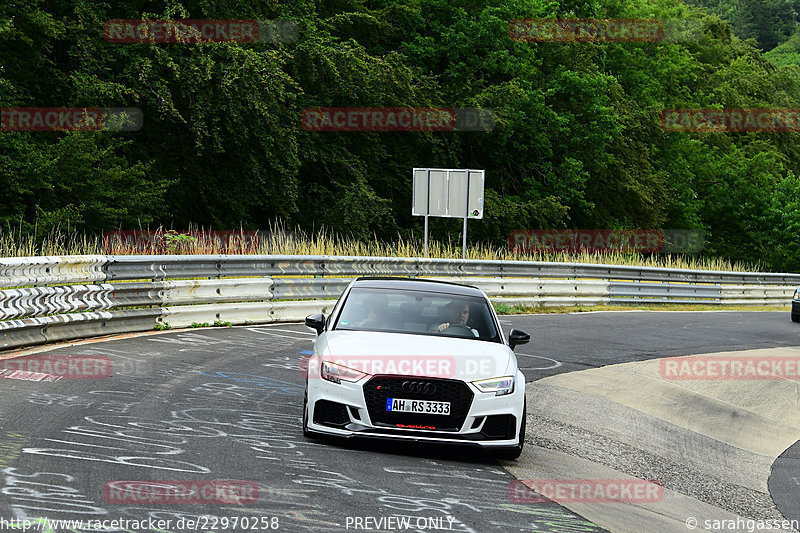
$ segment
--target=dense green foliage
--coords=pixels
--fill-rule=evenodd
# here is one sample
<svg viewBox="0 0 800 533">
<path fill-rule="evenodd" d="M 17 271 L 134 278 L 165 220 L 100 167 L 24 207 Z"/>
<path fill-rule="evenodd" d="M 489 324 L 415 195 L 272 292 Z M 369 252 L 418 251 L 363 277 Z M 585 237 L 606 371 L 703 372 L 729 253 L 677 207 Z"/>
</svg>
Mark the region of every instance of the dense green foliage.
<svg viewBox="0 0 800 533">
<path fill-rule="evenodd" d="M 218 229 L 263 227 L 276 218 L 309 229 L 323 225 L 360 237 L 421 233 L 421 220 L 410 215 L 412 166 L 487 169 L 486 219 L 470 223 L 470 238 L 502 243 L 513 229 L 552 227 L 605 228 L 690 228 L 708 231 L 706 253 L 746 261 L 763 260 L 773 269 L 796 270 L 800 221 L 800 146 L 797 133 L 665 133 L 658 124 L 662 108 L 723 107 L 800 107 L 799 69 L 774 67 L 751 42 L 741 41 L 720 17 L 676 0 L 577 2 L 570 0 L 298 0 L 289 2 L 230 0 L 131 1 L 118 8 L 95 0 L 17 0 L 0 4 L 0 106 L 98 106 L 142 108 L 145 127 L 134 133 L 0 133 L 0 224 L 36 224 L 40 232 L 61 223 L 91 232 L 163 224 L 183 229 L 193 222 Z M 439 106 L 492 108 L 498 124 L 491 132 L 320 133 L 300 128 L 301 109 L 312 106 Z M 299 23 L 299 40 L 291 43 L 225 44 L 114 44 L 103 40 L 103 21 L 124 18 L 292 19 Z M 528 17 L 689 18 L 703 25 L 702 40 L 657 43 L 527 43 L 509 39 L 508 21 Z M 431 223 L 434 238 L 458 237 L 459 221 L 438 219 Z"/>
<path fill-rule="evenodd" d="M 765 57 L 777 65 L 782 66 L 792 65 L 793 66 L 800 66 L 800 31 L 782 43 L 765 54 Z"/>
<path fill-rule="evenodd" d="M 742 39 L 754 39 L 762 50 L 769 51 L 785 41 L 794 34 L 800 21 L 800 1 L 796 0 L 693 0 L 693 2 L 706 8 L 731 23 L 734 33 Z"/>
</svg>

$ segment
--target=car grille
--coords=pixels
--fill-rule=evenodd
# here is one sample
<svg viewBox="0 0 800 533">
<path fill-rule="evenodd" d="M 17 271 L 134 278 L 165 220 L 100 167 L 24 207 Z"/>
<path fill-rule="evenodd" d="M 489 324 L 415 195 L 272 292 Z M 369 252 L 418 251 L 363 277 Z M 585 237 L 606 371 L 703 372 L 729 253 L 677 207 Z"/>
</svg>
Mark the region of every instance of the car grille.
<svg viewBox="0 0 800 533">
<path fill-rule="evenodd" d="M 456 431 L 460 430 L 469 411 L 474 395 L 465 382 L 454 380 L 390 376 L 379 376 L 372 377 L 363 387 L 367 409 L 373 424 L 377 426 L 384 426 L 396 428 L 405 426 L 409 429 L 433 429 L 441 431 Z M 422 400 L 450 402 L 450 415 L 437 415 L 386 411 L 386 398 L 400 398 L 414 400 Z M 415 392 L 406 392 L 412 388 Z M 414 384 L 409 388 L 408 383 Z"/>
</svg>

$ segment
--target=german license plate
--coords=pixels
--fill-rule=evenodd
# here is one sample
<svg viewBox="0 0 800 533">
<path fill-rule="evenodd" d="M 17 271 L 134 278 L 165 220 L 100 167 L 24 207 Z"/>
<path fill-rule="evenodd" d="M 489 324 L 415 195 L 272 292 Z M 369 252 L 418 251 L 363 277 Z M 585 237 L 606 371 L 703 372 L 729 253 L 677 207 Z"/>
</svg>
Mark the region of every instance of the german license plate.
<svg viewBox="0 0 800 533">
<path fill-rule="evenodd" d="M 442 402 L 419 400 L 402 399 L 394 398 L 387 398 L 386 403 L 386 411 L 405 412 L 423 414 L 450 415 L 450 402 Z"/>
</svg>

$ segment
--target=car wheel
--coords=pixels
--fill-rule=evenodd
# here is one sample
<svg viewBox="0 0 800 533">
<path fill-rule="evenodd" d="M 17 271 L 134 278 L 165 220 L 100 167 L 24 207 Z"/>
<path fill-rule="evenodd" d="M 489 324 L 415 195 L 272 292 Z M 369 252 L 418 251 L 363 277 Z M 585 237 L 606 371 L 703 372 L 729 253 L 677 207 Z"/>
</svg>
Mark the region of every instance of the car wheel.
<svg viewBox="0 0 800 533">
<path fill-rule="evenodd" d="M 797 315 L 793 313 L 791 315 L 791 320 L 794 322 L 800 322 L 800 315 Z"/>
<path fill-rule="evenodd" d="M 303 435 L 307 438 L 311 438 L 312 434 L 308 430 L 308 409 L 307 390 L 304 395 L 303 412 Z"/>
<path fill-rule="evenodd" d="M 526 405 L 523 409 L 522 420 L 518 437 L 518 442 L 516 446 L 509 449 L 501 450 L 498 455 L 500 459 L 515 460 L 520 456 L 524 448 L 526 429 Z"/>
</svg>

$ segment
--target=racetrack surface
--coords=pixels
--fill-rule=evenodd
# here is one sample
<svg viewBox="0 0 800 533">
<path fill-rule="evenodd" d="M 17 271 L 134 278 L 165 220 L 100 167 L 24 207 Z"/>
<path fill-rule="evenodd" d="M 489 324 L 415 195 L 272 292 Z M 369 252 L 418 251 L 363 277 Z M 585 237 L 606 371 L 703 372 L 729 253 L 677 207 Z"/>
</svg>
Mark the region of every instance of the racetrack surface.
<svg viewBox="0 0 800 533">
<path fill-rule="evenodd" d="M 46 356 L 67 355 L 108 356 L 112 363 L 112 375 L 105 379 L 63 379 L 56 381 L 0 380 L 0 520 L 13 518 L 173 520 L 167 531 L 187 531 L 174 526 L 178 519 L 204 517 L 206 531 L 225 531 L 220 522 L 212 529 L 213 519 L 250 517 L 258 519 L 258 531 L 278 517 L 278 531 L 342 531 L 346 530 L 397 531 L 383 523 L 355 519 L 397 517 L 410 519 L 410 531 L 429 531 L 436 527 L 454 531 L 601 531 L 583 519 L 555 504 L 529 504 L 510 501 L 508 489 L 513 477 L 486 453 L 445 447 L 308 441 L 302 437 L 300 424 L 304 380 L 298 364 L 315 336 L 302 325 L 186 330 L 64 347 L 47 352 Z M 532 343 L 518 348 L 520 364 L 529 379 L 595 366 L 665 356 L 771 346 L 800 345 L 800 329 L 789 321 L 788 313 L 638 313 L 502 316 L 506 331 L 513 327 L 532 333 Z M 195 504 L 149 503 L 109 495 L 106 483 L 127 480 L 240 480 L 258 483 L 258 501 L 235 504 L 226 501 Z"/>
<path fill-rule="evenodd" d="M 621 363 L 666 357 L 751 349 L 800 345 L 800 324 L 792 323 L 787 312 L 666 312 L 632 311 L 587 312 L 563 315 L 549 314 L 500 316 L 505 332 L 514 327 L 531 333 L 531 343 L 516 349 L 520 366 L 529 381 L 561 373 Z"/>
</svg>

